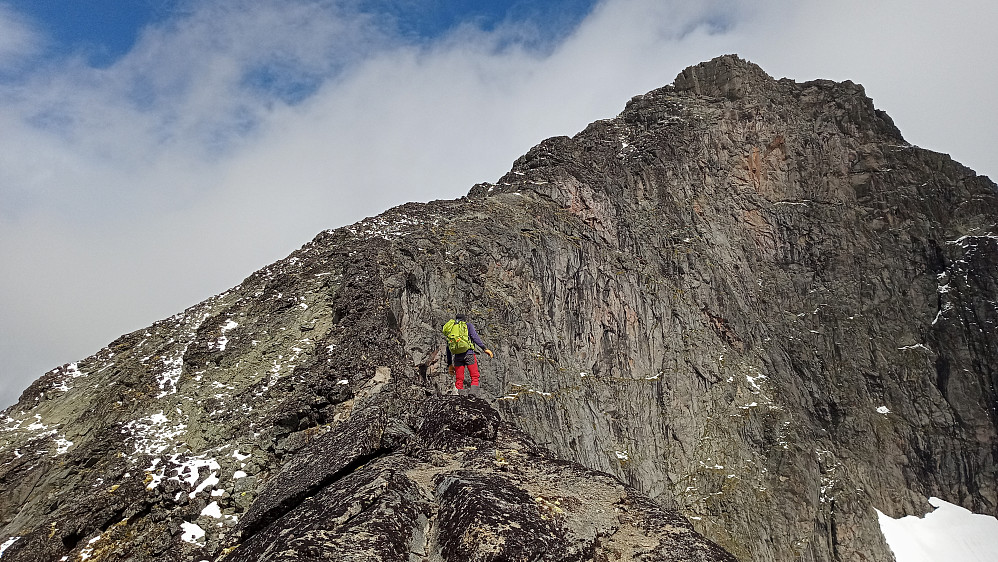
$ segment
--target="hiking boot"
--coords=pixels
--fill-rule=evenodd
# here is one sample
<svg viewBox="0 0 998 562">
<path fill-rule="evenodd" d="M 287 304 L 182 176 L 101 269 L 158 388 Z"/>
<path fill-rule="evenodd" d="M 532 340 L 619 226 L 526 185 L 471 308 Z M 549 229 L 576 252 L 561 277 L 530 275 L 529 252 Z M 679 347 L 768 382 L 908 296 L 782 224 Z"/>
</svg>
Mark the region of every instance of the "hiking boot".
<svg viewBox="0 0 998 562">
<path fill-rule="evenodd" d="M 481 394 L 481 390 L 480 386 L 477 385 L 473 385 L 470 389 L 470 394 L 473 395 L 479 395 Z"/>
</svg>

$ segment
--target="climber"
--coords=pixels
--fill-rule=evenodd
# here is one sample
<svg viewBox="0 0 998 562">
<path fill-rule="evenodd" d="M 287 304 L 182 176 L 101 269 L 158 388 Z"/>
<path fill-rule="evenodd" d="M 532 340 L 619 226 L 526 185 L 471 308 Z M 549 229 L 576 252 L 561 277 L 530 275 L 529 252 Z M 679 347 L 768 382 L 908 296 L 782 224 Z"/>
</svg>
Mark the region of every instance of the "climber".
<svg viewBox="0 0 998 562">
<path fill-rule="evenodd" d="M 495 354 L 485 346 L 478 334 L 474 324 L 468 321 L 465 314 L 457 314 L 454 318 L 448 321 L 442 329 L 448 341 L 447 350 L 447 361 L 449 374 L 455 378 L 455 386 L 459 394 L 480 394 L 479 380 L 480 376 L 475 349 L 475 345 L 481 348 L 492 359 Z M 464 383 L 466 366 L 471 376 L 470 388 L 466 389 Z"/>
</svg>

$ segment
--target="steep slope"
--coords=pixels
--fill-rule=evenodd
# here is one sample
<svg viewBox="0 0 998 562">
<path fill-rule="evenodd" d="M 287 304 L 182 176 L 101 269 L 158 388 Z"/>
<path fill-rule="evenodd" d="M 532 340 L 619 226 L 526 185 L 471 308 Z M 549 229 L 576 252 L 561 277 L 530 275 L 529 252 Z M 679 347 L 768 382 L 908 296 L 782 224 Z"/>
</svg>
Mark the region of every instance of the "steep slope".
<svg viewBox="0 0 998 562">
<path fill-rule="evenodd" d="M 125 336 L 84 361 L 54 370 L 35 382 L 4 416 L 0 454 L 0 514 L 3 526 L 0 559 L 7 561 L 106 560 L 429 560 L 660 560 L 726 562 L 735 558 L 697 534 L 687 520 L 606 474 L 555 458 L 477 396 L 439 396 L 427 390 L 427 378 L 405 353 L 399 325 L 386 301 L 392 242 L 355 228 L 325 233 L 289 258 L 256 273 L 238 287 L 157 324 Z"/>
<path fill-rule="evenodd" d="M 947 158 L 906 144 L 888 117 L 875 109 L 860 87 L 850 83 L 773 81 L 757 67 L 730 57 L 685 70 L 671 86 L 634 99 L 617 119 L 595 123 L 574 138 L 550 139 L 527 153 L 496 186 L 479 187 L 472 196 L 524 197 L 527 213 L 519 222 L 492 218 L 488 238 L 494 260 L 466 259 L 466 272 L 485 260 L 491 267 L 457 293 L 483 291 L 474 308 L 503 331 L 492 331 L 505 346 L 496 367 L 502 392 L 516 383 L 541 392 L 516 392 L 501 404 L 522 427 L 564 457 L 613 473 L 694 519 L 697 528 L 744 560 L 833 560 L 886 559 L 873 507 L 892 515 L 929 510 L 925 497 L 934 495 L 983 513 L 996 513 L 995 418 L 998 214 L 995 184 Z"/>
<path fill-rule="evenodd" d="M 574 137 L 552 138 L 529 150 L 497 184 L 478 184 L 463 200 L 404 205 L 347 228 L 324 232 L 292 256 L 254 274 L 238 287 L 109 345 L 89 359 L 46 373 L 5 414 L 0 433 L 0 547 L 2 560 L 116 559 L 349 559 L 536 560 L 721 560 L 729 556 L 693 532 L 686 522 L 742 560 L 890 560 L 874 507 L 891 516 L 928 511 L 928 495 L 984 513 L 996 514 L 998 257 L 998 187 L 943 155 L 912 147 L 855 83 L 775 81 L 753 64 L 728 55 L 686 70 L 671 85 L 632 99 L 618 117 L 595 123 Z M 449 389 L 438 327 L 455 311 L 469 311 L 497 358 L 483 363 L 486 387 L 500 415 L 478 398 L 435 396 Z"/>
</svg>

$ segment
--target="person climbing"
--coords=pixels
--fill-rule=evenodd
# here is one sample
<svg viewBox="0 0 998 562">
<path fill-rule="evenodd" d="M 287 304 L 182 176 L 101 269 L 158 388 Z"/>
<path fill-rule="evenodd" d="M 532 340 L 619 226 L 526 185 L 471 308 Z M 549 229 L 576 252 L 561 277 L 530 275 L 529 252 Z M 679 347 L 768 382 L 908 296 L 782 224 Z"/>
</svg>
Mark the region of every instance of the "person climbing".
<svg viewBox="0 0 998 562">
<path fill-rule="evenodd" d="M 492 359 L 495 354 L 483 343 L 473 323 L 468 321 L 466 314 L 458 314 L 443 326 L 443 332 L 447 339 L 447 361 L 449 374 L 455 378 L 455 387 L 459 394 L 480 394 L 480 374 L 475 349 L 476 345 Z M 464 383 L 466 367 L 471 379 L 470 388 L 466 389 Z"/>
</svg>

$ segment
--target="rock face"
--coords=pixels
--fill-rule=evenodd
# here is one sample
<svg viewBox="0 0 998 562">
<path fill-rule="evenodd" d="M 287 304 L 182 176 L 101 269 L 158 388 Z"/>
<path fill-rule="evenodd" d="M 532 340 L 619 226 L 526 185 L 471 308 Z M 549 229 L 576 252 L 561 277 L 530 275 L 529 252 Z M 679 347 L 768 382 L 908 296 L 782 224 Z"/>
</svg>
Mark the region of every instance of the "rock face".
<svg viewBox="0 0 998 562">
<path fill-rule="evenodd" d="M 324 232 L 297 253 L 250 276 L 238 287 L 112 343 L 91 358 L 47 372 L 0 421 L 0 560 L 39 560 L 599 560 L 890 561 L 874 508 L 893 516 L 924 513 L 932 495 L 981 513 L 998 514 L 998 337 L 998 186 L 945 156 L 913 147 L 855 83 L 776 81 L 752 64 L 730 55 L 685 70 L 671 85 L 632 99 L 618 117 L 594 123 L 576 136 L 548 139 L 526 153 L 496 184 L 478 184 L 461 200 L 404 205 L 346 228 Z M 460 310 L 469 313 L 497 357 L 482 360 L 485 397 L 444 396 L 450 390 L 439 325 Z"/>
</svg>

